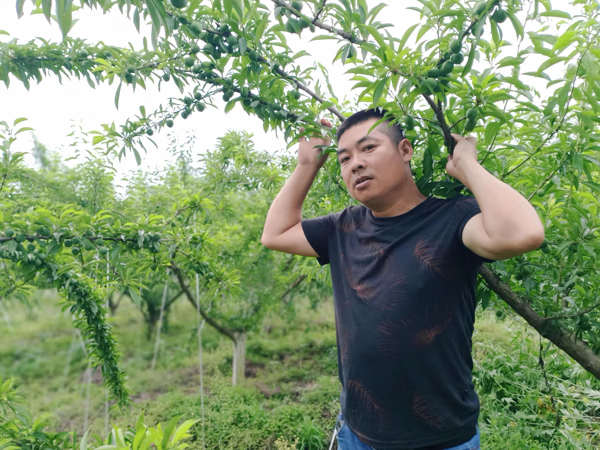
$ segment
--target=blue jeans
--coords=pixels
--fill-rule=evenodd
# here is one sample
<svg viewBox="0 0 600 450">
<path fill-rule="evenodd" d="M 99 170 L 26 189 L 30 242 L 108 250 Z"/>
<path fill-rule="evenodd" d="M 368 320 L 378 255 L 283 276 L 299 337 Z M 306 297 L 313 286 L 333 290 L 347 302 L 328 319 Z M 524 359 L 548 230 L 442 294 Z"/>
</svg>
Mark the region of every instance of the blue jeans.
<svg viewBox="0 0 600 450">
<path fill-rule="evenodd" d="M 374 450 L 373 448 L 359 440 L 358 438 L 350 429 L 346 424 L 341 414 L 339 414 L 335 429 L 337 430 L 338 450 Z M 470 440 L 458 446 L 449 448 L 446 450 L 480 450 L 480 433 L 477 425 L 477 434 Z"/>
</svg>

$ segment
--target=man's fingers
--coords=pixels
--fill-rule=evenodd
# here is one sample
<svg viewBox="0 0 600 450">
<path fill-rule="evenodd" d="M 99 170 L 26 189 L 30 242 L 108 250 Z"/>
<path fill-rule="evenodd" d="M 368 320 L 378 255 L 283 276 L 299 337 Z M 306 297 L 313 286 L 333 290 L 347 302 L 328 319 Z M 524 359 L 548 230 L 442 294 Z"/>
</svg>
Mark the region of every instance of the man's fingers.
<svg viewBox="0 0 600 450">
<path fill-rule="evenodd" d="M 469 136 L 465 138 L 467 139 L 466 140 L 474 145 L 476 145 L 476 141 L 477 142 L 475 137 L 473 136 Z"/>
</svg>

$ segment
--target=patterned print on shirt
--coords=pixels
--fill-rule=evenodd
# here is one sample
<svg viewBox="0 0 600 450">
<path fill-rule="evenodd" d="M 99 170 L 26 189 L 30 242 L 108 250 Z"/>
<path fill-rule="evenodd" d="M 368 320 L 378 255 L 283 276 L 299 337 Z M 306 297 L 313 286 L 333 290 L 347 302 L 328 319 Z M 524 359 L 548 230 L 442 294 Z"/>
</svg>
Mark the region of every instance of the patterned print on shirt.
<svg viewBox="0 0 600 450">
<path fill-rule="evenodd" d="M 346 278 L 351 288 L 355 290 L 357 297 L 365 303 L 369 304 L 375 294 L 375 287 L 363 280 L 365 277 L 365 270 L 363 266 L 348 264 L 345 267 Z"/>
<path fill-rule="evenodd" d="M 347 356 L 351 338 L 351 334 L 348 328 L 343 326 L 339 317 L 340 312 L 336 306 L 334 309 L 335 313 L 336 331 L 342 364 L 346 361 Z"/>
<path fill-rule="evenodd" d="M 415 395 L 412 402 L 412 409 L 414 413 L 427 427 L 439 430 L 443 430 L 448 428 L 448 420 L 446 416 L 439 406 L 439 401 L 427 398 L 423 396 Z"/>
<path fill-rule="evenodd" d="M 394 268 L 396 265 L 393 257 L 382 245 L 372 238 L 364 238 L 359 240 L 362 248 L 365 255 L 371 256 L 374 260 L 378 261 L 376 269 L 379 272 L 376 279 L 378 283 L 383 281 L 393 274 Z"/>
<path fill-rule="evenodd" d="M 433 274 L 442 277 L 444 276 L 443 267 L 443 260 L 436 248 L 423 240 L 419 240 L 416 244 L 414 249 L 413 254 L 419 262 L 424 267 Z"/>
<path fill-rule="evenodd" d="M 365 220 L 364 216 L 359 217 L 355 217 L 351 210 L 344 212 L 338 222 L 338 229 L 344 233 L 350 233 L 356 230 L 361 228 L 363 225 Z"/>
<path fill-rule="evenodd" d="M 413 349 L 401 344 L 403 342 L 405 342 L 415 335 L 415 329 L 412 322 L 403 319 L 396 322 L 388 322 L 378 325 L 377 328 L 381 335 L 377 343 L 377 348 L 380 353 L 389 360 L 392 361 L 401 359 Z"/>
<path fill-rule="evenodd" d="M 347 391 L 353 395 L 359 400 L 363 407 L 362 411 L 374 414 L 379 417 L 381 417 L 383 413 L 383 410 L 379 403 L 374 400 L 372 395 L 361 383 L 356 380 L 349 379 L 347 383 Z"/>
</svg>

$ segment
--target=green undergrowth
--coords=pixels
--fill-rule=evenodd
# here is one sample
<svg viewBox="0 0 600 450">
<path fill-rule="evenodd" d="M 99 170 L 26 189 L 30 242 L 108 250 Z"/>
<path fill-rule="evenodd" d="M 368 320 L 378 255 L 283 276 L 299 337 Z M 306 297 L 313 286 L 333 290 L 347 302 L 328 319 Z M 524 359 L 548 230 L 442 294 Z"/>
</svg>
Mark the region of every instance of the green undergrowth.
<svg viewBox="0 0 600 450">
<path fill-rule="evenodd" d="M 181 300 L 176 303 L 169 319 L 169 327 L 162 332 L 156 369 L 151 369 L 155 341 L 147 339 L 143 318 L 132 303 L 124 302 L 113 319 L 114 331 L 118 341 L 128 385 L 132 392 L 132 406 L 126 410 L 119 410 L 109 401 L 109 423 L 124 427 L 133 425 L 140 410 L 145 410 L 148 425 L 166 421 L 181 413 L 187 419 L 205 417 L 192 428 L 191 449 L 327 449 L 339 406 L 335 333 L 331 299 L 312 310 L 306 302 L 298 302 L 293 320 L 270 314 L 259 329 L 249 335 L 247 344 L 246 383 L 242 386 L 231 387 L 232 344 L 209 327 L 203 328 L 204 409 L 200 395 L 197 329 L 197 315 L 189 304 Z M 543 346 L 547 382 L 539 365 L 539 338 L 515 318 L 478 310 L 473 343 L 475 384 L 481 400 L 480 425 L 483 449 L 590 449 L 598 446 L 600 399 L 598 382 L 560 352 Z M 53 430 L 83 432 L 86 422 L 86 401 L 88 394 L 86 378 L 87 359 L 67 313 L 61 313 L 53 292 L 37 294 L 30 308 L 17 304 L 6 304 L 0 328 L 3 344 L 0 348 L 0 377 L 15 377 L 20 393 L 26 397 L 33 414 L 47 417 Z M 100 373 L 96 370 L 91 377 L 87 423 L 93 432 L 104 437 L 106 396 Z M 557 412 L 561 423 L 556 427 Z"/>
</svg>

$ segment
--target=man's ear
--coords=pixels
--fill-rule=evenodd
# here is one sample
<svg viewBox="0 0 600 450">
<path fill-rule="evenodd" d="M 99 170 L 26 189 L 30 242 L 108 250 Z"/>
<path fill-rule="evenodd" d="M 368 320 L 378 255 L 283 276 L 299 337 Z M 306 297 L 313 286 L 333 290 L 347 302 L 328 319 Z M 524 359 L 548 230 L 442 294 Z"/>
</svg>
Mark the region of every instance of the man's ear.
<svg viewBox="0 0 600 450">
<path fill-rule="evenodd" d="M 412 158 L 414 153 L 414 150 L 410 141 L 411 140 L 409 140 L 405 138 L 398 143 L 398 149 L 404 161 L 408 163 Z"/>
</svg>

